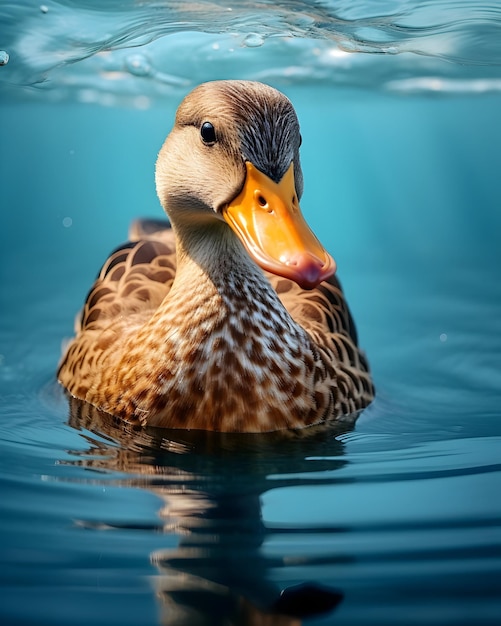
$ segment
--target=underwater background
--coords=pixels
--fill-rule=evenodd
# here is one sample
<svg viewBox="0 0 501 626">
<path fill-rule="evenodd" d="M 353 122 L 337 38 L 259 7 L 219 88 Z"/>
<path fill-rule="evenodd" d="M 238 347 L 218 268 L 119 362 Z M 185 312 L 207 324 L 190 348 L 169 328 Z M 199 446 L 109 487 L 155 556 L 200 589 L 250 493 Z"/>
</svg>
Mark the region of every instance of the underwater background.
<svg viewBox="0 0 501 626">
<path fill-rule="evenodd" d="M 0 4 L 0 623 L 7 625 L 155 624 L 500 625 L 501 617 L 501 2 L 466 0 L 218 2 L 64 0 L 40 3 L 23 0 Z M 128 223 L 137 216 L 162 217 L 154 186 L 154 163 L 181 98 L 199 82 L 222 78 L 250 78 L 273 84 L 292 99 L 301 123 L 305 192 L 301 203 L 306 218 L 334 258 L 374 375 L 378 396 L 349 432 L 334 431 L 306 436 L 221 436 L 190 432 L 155 434 L 75 419 L 54 379 L 63 341 L 73 333 L 73 321 L 103 260 L 127 235 Z"/>
</svg>

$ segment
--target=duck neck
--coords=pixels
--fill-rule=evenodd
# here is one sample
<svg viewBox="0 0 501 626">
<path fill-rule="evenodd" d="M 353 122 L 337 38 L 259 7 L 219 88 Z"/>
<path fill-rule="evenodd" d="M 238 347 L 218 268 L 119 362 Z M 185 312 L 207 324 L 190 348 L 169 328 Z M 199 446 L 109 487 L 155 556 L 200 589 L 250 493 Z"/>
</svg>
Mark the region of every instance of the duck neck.
<svg viewBox="0 0 501 626">
<path fill-rule="evenodd" d="M 258 302 L 265 302 L 268 308 L 280 310 L 281 316 L 290 319 L 274 290 L 260 269 L 249 256 L 241 243 L 226 223 L 218 220 L 212 220 L 208 223 L 187 228 L 175 228 L 176 235 L 177 267 L 176 277 L 168 299 L 191 298 L 197 293 L 203 293 L 206 298 L 215 297 L 231 318 L 243 316 L 253 311 Z"/>
<path fill-rule="evenodd" d="M 205 354 L 204 358 L 211 358 L 211 350 L 221 345 L 221 352 L 239 351 L 243 354 L 255 353 L 268 352 L 270 344 L 277 346 L 277 339 L 283 350 L 295 355 L 309 343 L 306 333 L 292 318 L 281 302 L 276 292 L 260 268 L 256 265 L 232 230 L 223 222 L 214 220 L 207 224 L 186 229 L 175 228 L 178 255 L 176 278 L 168 295 L 157 312 L 158 318 L 153 322 L 165 327 L 169 336 L 174 333 L 181 352 L 185 354 Z"/>
</svg>

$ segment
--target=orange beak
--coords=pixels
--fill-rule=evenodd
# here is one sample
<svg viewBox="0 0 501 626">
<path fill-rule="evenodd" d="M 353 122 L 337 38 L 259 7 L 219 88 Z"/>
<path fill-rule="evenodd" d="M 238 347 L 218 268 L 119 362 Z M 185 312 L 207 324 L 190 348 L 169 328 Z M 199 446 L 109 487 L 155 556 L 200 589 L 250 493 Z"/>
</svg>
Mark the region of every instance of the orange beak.
<svg viewBox="0 0 501 626">
<path fill-rule="evenodd" d="M 245 164 L 247 170 L 246 179 L 241 193 L 223 209 L 222 214 L 225 220 L 241 240 L 250 255 L 261 268 L 283 277 L 291 279 L 305 289 L 313 288 L 333 274 L 336 269 L 335 261 L 326 251 L 308 226 L 300 210 L 295 188 L 293 162 L 278 184 L 273 181 L 259 170 L 248 160 Z"/>
</svg>

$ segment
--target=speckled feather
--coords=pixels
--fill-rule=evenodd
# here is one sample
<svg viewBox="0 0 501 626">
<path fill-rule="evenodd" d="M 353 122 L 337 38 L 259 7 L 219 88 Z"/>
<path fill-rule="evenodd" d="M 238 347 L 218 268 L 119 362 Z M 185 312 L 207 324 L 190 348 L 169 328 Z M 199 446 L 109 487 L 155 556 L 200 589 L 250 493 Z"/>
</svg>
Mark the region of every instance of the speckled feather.
<svg viewBox="0 0 501 626">
<path fill-rule="evenodd" d="M 256 432 L 286 428 L 296 428 L 343 416 L 352 417 L 371 401 L 373 391 L 366 360 L 357 348 L 355 328 L 337 279 L 333 277 L 312 291 L 301 290 L 293 281 L 267 273 L 264 277 L 280 298 L 272 297 L 271 289 L 263 292 L 259 275 L 226 286 L 224 297 L 213 289 L 211 293 L 191 287 L 175 308 L 175 315 L 164 320 L 158 312 L 172 285 L 176 269 L 175 243 L 172 230 L 166 228 L 116 250 L 106 262 L 88 297 L 77 326 L 77 338 L 69 345 L 58 378 L 72 395 L 128 421 L 167 427 Z M 141 225 L 135 224 L 135 234 Z"/>
<path fill-rule="evenodd" d="M 169 228 L 168 223 L 135 222 L 131 230 L 131 242 L 116 250 L 106 262 L 88 296 L 76 326 L 76 337 L 69 343 L 58 372 L 59 380 L 72 396 L 131 423 L 172 428 L 188 428 L 240 432 L 257 432 L 304 427 L 334 419 L 351 419 L 372 400 L 374 391 L 365 358 L 358 348 L 355 327 L 337 279 L 333 277 L 311 290 L 304 290 L 290 280 L 260 270 L 225 223 L 202 220 L 199 226 Z M 172 216 L 177 198 L 161 198 Z M 302 190 L 302 178 L 297 157 L 299 194 Z M 167 175 L 157 170 L 157 181 Z M 289 140 L 279 133 L 281 143 Z M 297 131 L 285 128 L 286 135 Z"/>
</svg>

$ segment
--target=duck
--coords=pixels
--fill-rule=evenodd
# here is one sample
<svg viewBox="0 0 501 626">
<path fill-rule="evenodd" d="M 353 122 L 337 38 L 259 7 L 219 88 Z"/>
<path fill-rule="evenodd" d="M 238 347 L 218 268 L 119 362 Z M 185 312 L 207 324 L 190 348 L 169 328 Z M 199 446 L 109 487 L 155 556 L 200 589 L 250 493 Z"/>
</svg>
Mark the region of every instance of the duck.
<svg viewBox="0 0 501 626">
<path fill-rule="evenodd" d="M 352 422 L 374 398 L 374 388 L 366 356 L 359 348 L 355 324 L 336 273 L 336 263 L 307 224 L 299 206 L 304 186 L 299 151 L 302 140 L 297 116 L 291 101 L 277 89 L 256 81 L 220 80 L 200 84 L 180 102 L 172 130 L 158 153 L 155 175 L 157 193 L 168 220 L 137 219 L 130 227 L 129 240 L 109 256 L 90 290 L 56 374 L 70 398 L 91 405 L 95 409 L 136 426 L 243 433 L 256 433 L 300 429 L 334 421 Z"/>
</svg>

